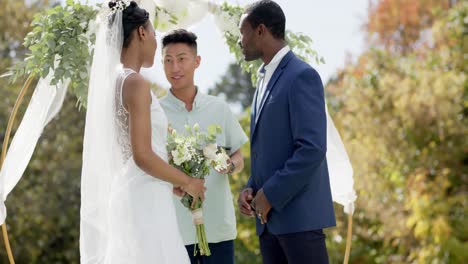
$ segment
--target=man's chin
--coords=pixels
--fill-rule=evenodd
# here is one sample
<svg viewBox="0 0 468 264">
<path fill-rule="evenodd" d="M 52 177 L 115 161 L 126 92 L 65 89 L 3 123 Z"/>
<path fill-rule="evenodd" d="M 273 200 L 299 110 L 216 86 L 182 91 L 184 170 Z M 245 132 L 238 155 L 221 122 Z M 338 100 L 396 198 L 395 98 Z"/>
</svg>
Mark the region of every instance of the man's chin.
<svg viewBox="0 0 468 264">
<path fill-rule="evenodd" d="M 257 60 L 261 58 L 262 57 L 257 54 L 254 55 L 250 54 L 245 54 L 244 52 L 243 56 L 244 54 L 244 60 L 247 61 L 253 61 Z"/>
<path fill-rule="evenodd" d="M 185 86 L 178 84 L 171 84 L 171 89 L 176 90 L 182 90 L 187 86 Z"/>
<path fill-rule="evenodd" d="M 244 55 L 244 60 L 249 62 L 252 61 L 259 59 L 251 56 Z"/>
<path fill-rule="evenodd" d="M 174 90 L 179 90 L 180 87 L 177 85 L 175 85 L 171 84 L 171 89 Z"/>
</svg>

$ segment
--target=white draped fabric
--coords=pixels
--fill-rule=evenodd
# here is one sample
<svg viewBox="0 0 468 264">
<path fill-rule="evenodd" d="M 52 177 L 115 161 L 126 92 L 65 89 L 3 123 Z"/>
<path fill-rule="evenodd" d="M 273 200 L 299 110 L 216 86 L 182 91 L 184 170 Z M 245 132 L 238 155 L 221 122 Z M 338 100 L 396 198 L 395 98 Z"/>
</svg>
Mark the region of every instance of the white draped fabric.
<svg viewBox="0 0 468 264">
<path fill-rule="evenodd" d="M 4 203 L 8 195 L 20 180 L 31 158 L 40 136 L 44 128 L 60 110 L 68 87 L 68 82 L 55 85 L 50 85 L 51 72 L 48 77 L 39 81 L 30 102 L 22 121 L 13 139 L 3 165 L 0 171 L 0 195 L 1 199 L 0 210 L 0 223 L 4 223 L 6 216 L 6 209 Z M 328 149 L 327 156 L 333 200 L 344 206 L 345 212 L 353 212 L 356 195 L 353 185 L 353 170 L 348 156 L 339 134 L 330 116 L 327 111 L 327 145 Z M 221 31 L 226 30 L 233 27 L 224 15 L 213 11 L 213 4 L 200 0 L 195 1 L 143 0 L 139 3 L 155 15 L 153 11 L 156 5 L 163 7 L 179 16 L 179 25 L 189 26 L 199 21 L 211 11 L 215 17 L 217 24 Z"/>
<path fill-rule="evenodd" d="M 69 82 L 54 85 L 50 85 L 51 76 L 54 74 L 50 73 L 48 77 L 44 79 L 40 79 L 37 85 L 21 123 L 13 139 L 0 172 L 0 193 L 1 197 L 0 212 L 0 223 L 3 224 L 7 215 L 4 203 L 8 195 L 20 180 L 32 156 L 38 141 L 46 125 L 57 115 L 61 108 L 64 100 Z"/>
<path fill-rule="evenodd" d="M 334 124 L 334 123 L 327 110 L 326 112 L 327 116 L 327 154 L 326 154 L 328 166 L 333 201 L 344 206 L 344 211 L 349 214 L 354 212 L 354 203 L 357 197 L 354 189 L 353 170 L 351 163 L 339 133 Z"/>
</svg>

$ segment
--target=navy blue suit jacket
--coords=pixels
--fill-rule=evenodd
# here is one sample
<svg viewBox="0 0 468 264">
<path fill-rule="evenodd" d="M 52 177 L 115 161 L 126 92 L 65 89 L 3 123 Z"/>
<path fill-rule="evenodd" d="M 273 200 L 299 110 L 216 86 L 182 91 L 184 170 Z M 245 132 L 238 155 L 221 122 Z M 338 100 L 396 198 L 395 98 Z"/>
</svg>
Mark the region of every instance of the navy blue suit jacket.
<svg viewBox="0 0 468 264">
<path fill-rule="evenodd" d="M 263 103 L 259 112 L 258 121 L 255 123 L 255 106 L 252 107 L 251 126 L 251 176 L 246 187 L 252 187 L 255 193 L 262 188 L 273 209 L 268 214 L 267 226 L 270 233 L 277 235 L 315 230 L 335 226 L 335 218 L 329 180 L 326 156 L 326 117 L 323 85 L 317 72 L 310 65 L 297 58 L 291 50 L 283 58 L 266 87 Z M 265 226 L 257 220 L 257 234 L 262 235 Z"/>
</svg>

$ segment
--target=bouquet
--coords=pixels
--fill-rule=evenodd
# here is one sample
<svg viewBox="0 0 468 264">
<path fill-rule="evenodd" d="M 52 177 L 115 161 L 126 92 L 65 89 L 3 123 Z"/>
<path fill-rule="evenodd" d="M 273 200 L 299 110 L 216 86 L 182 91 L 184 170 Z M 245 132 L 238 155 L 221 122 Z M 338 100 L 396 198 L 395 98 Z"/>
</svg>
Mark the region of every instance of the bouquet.
<svg viewBox="0 0 468 264">
<path fill-rule="evenodd" d="M 185 125 L 186 134 L 180 134 L 174 129 L 169 130 L 167 142 L 167 148 L 169 155 L 169 163 L 173 166 L 194 178 L 203 179 L 209 174 L 211 168 L 221 171 L 227 169 L 229 156 L 226 153 L 225 149 L 218 147 L 216 143 L 216 136 L 222 132 L 220 126 L 212 125 L 208 127 L 207 133 L 201 132 L 198 123 L 192 127 Z M 201 200 L 196 201 L 195 206 L 192 207 L 193 201 L 193 197 L 186 193 L 181 200 L 182 204 L 191 211 L 193 222 L 196 228 L 196 233 L 200 255 L 210 256 L 211 255 L 206 236 L 203 217 L 203 204 Z M 197 255 L 197 246 L 196 244 L 194 254 Z"/>
</svg>

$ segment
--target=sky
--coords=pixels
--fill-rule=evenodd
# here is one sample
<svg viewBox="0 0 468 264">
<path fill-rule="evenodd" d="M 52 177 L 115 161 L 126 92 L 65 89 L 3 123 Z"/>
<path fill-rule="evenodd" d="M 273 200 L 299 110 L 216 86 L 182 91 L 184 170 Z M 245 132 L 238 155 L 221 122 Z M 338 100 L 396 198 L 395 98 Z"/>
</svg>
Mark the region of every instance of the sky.
<svg viewBox="0 0 468 264">
<path fill-rule="evenodd" d="M 276 1 L 282 8 L 286 17 L 286 28 L 292 31 L 304 33 L 314 39 L 313 47 L 325 60 L 325 64 L 319 65 L 313 64 L 325 84 L 336 71 L 344 66 L 348 54 L 357 57 L 365 46 L 362 27 L 365 22 L 367 12 L 368 0 L 278 0 Z M 234 62 L 234 56 L 230 54 L 228 47 L 225 43 L 221 33 L 216 27 L 213 17 L 209 15 L 201 21 L 187 29 L 198 35 L 198 50 L 202 60 L 201 64 L 195 75 L 195 84 L 204 92 L 215 85 L 227 71 L 229 63 Z M 166 88 L 170 87 L 164 75 L 161 62 L 161 41 L 162 33 L 158 33 L 158 48 L 154 66 L 150 69 L 142 71 L 142 75 Z M 232 4 L 239 4 L 243 6 L 255 1 L 249 0 L 226 0 Z M 216 3 L 221 3 L 225 0 L 211 0 Z M 96 0 L 88 0 L 88 2 L 103 2 Z"/>
</svg>

